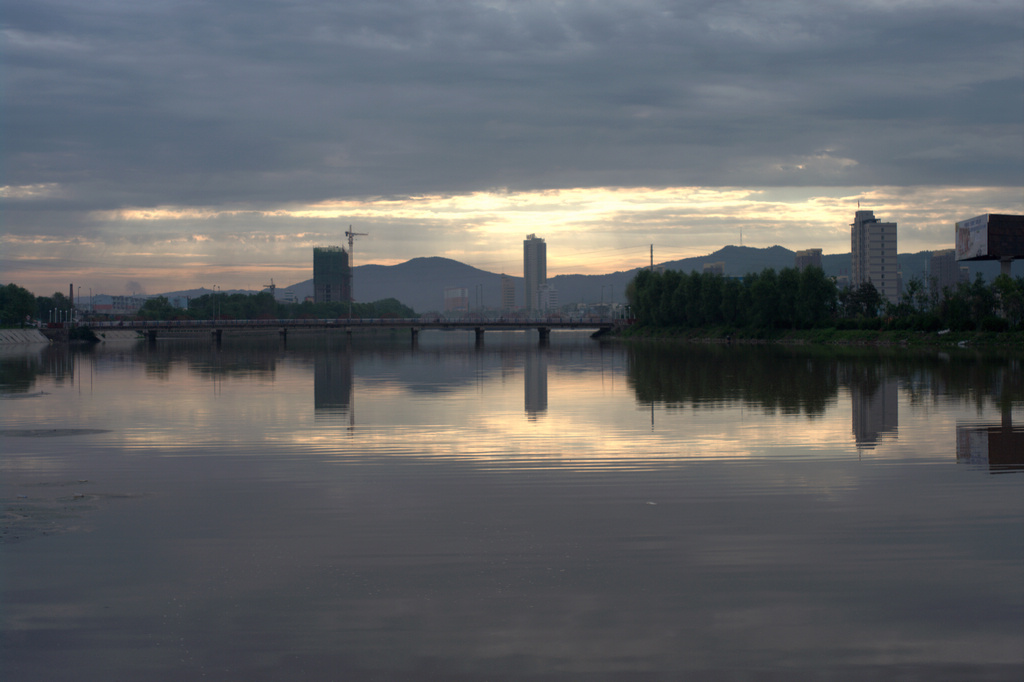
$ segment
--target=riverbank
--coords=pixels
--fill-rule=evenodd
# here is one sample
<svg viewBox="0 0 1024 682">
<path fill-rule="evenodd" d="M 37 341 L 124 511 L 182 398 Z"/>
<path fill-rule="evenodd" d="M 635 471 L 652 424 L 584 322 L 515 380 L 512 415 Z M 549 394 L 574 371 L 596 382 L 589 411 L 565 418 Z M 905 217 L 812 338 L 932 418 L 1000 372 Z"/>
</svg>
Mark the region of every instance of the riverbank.
<svg viewBox="0 0 1024 682">
<path fill-rule="evenodd" d="M 48 344 L 55 342 L 67 343 L 67 339 L 51 339 L 37 328 L 21 329 L 12 329 L 0 329 L 0 345 L 6 346 L 25 345 Z M 100 342 L 119 341 L 133 341 L 141 338 L 140 334 L 133 330 L 106 330 L 102 333 L 96 335 L 96 341 Z"/>
<path fill-rule="evenodd" d="M 1024 332 L 996 332 L 952 331 L 926 332 L 906 330 L 840 330 L 833 328 L 802 330 L 778 330 L 770 332 L 756 332 L 723 328 L 702 328 L 692 329 L 657 327 L 640 327 L 627 330 L 618 337 L 624 339 L 650 340 L 661 339 L 702 343 L 719 343 L 762 344 L 766 343 L 893 347 L 924 347 L 947 348 L 957 347 L 1006 348 L 1024 351 Z"/>
<path fill-rule="evenodd" d="M 0 345 L 25 345 L 48 344 L 49 340 L 35 327 L 30 329 L 0 329 Z"/>
</svg>

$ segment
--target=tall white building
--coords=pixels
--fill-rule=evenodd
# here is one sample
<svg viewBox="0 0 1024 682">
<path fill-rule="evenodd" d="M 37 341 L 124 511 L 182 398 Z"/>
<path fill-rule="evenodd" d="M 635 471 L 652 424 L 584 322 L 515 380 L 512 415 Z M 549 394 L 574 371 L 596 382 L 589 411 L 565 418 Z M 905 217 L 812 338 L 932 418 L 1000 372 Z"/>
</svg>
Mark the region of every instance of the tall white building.
<svg viewBox="0 0 1024 682">
<path fill-rule="evenodd" d="M 525 293 L 524 308 L 528 311 L 535 311 L 541 309 L 539 297 L 541 286 L 546 284 L 546 245 L 543 239 L 531 234 L 524 241 L 524 285 Z"/>
<path fill-rule="evenodd" d="M 878 220 L 870 210 L 857 210 L 851 229 L 851 285 L 855 288 L 870 281 L 879 293 L 890 302 L 897 303 L 899 294 L 897 247 L 897 224 L 893 222 L 884 223 Z"/>
</svg>

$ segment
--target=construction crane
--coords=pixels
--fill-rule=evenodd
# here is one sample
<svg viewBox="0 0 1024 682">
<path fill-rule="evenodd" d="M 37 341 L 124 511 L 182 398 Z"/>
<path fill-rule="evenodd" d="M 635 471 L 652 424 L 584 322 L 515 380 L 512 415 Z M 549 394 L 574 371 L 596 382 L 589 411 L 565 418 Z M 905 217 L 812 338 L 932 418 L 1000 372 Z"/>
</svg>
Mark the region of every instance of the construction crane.
<svg viewBox="0 0 1024 682">
<path fill-rule="evenodd" d="M 350 224 L 349 230 L 344 233 L 348 239 L 349 255 L 349 262 L 350 268 L 354 267 L 353 251 L 354 247 L 354 237 L 359 236 L 368 236 L 368 233 L 358 233 L 352 232 L 352 227 Z"/>
<path fill-rule="evenodd" d="M 353 294 L 354 248 L 354 238 L 358 236 L 367 236 L 367 233 L 354 233 L 351 224 L 345 234 L 348 239 L 349 269 L 349 317 L 351 320 L 352 314 L 352 303 L 354 299 Z"/>
<path fill-rule="evenodd" d="M 273 297 L 275 293 L 276 287 L 274 283 L 272 277 L 271 280 L 270 284 L 263 285 L 263 289 L 268 289 L 272 296 Z"/>
</svg>

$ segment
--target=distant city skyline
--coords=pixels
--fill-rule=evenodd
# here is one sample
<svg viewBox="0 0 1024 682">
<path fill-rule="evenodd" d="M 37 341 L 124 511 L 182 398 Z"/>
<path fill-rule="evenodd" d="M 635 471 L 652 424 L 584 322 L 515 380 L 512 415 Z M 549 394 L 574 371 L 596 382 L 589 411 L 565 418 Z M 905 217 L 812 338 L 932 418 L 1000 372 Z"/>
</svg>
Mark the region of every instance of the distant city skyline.
<svg viewBox="0 0 1024 682">
<path fill-rule="evenodd" d="M 254 247 L 239 246 L 235 253 L 225 254 L 226 245 L 208 246 L 208 240 L 190 240 L 196 251 L 189 256 L 136 255 L 115 268 L 112 263 L 87 265 L 71 258 L 64 270 L 57 269 L 57 259 L 26 260 L 1 257 L 0 283 L 13 282 L 43 296 L 65 289 L 69 280 L 109 294 L 131 294 L 206 288 L 259 290 L 272 279 L 284 286 L 313 278 L 310 249 L 324 244 L 341 243 L 349 223 L 338 220 L 336 233 L 301 234 L 285 248 L 279 244 L 273 250 L 282 260 L 270 261 Z M 686 246 L 688 230 L 665 228 L 654 242 L 614 245 L 614 235 L 567 229 L 571 216 L 564 215 L 561 223 L 553 220 L 554 239 L 546 239 L 554 256 L 548 263 L 549 276 L 568 274 L 604 274 L 648 265 L 653 243 L 655 264 L 706 255 L 721 248 L 740 244 L 739 226 L 718 226 Z M 770 209 L 780 212 L 785 221 L 754 230 L 752 221 L 743 221 L 743 245 L 760 248 L 778 245 L 795 251 L 821 247 L 825 255 L 850 252 L 850 215 L 857 210 L 857 197 L 784 204 L 769 202 L 758 204 L 753 192 L 740 192 L 750 211 L 761 216 Z M 440 253 L 414 253 L 402 245 L 403 257 L 375 257 L 381 249 L 372 247 L 374 235 L 372 224 L 359 224 L 369 235 L 360 242 L 355 265 L 394 265 L 418 257 L 447 257 L 484 270 L 522 277 L 522 231 L 501 236 L 503 241 L 479 254 L 463 248 Z M 954 247 L 954 221 L 931 228 L 921 225 L 935 210 L 915 209 L 908 204 L 898 218 L 887 210 L 900 224 L 899 253 L 937 251 Z M 1024 207 L 979 210 L 966 203 L 959 209 L 948 208 L 959 193 L 966 202 L 977 193 L 935 189 L 933 199 L 959 220 L 986 213 L 1022 213 Z M 719 213 L 693 216 L 688 219 L 689 225 L 725 222 Z M 831 218 L 827 223 L 804 213 L 816 210 Z M 651 197 L 676 194 L 671 190 L 651 191 Z M 593 216 L 596 207 L 580 208 L 581 214 Z M 914 195 L 925 199 L 931 191 L 917 190 Z M 735 231 L 734 240 L 715 242 Z M 241 260 L 248 253 L 257 259 L 250 263 Z M 562 193 L 579 198 L 583 191 Z M 103 248 L 78 244 L 77 249 Z M 784 229 L 797 236 L 785 239 Z M 707 200 L 710 192 L 703 189 L 701 196 Z M 782 190 L 764 191 L 768 195 Z"/>
<path fill-rule="evenodd" d="M 115 294 L 199 288 L 258 289 L 268 282 L 297 282 L 310 278 L 310 248 L 343 243 L 348 226 L 359 233 L 353 264 L 397 264 L 419 256 L 448 257 L 484 269 L 522 277 L 521 235 L 543 234 L 549 249 L 548 276 L 609 272 L 647 265 L 652 243 L 656 263 L 707 254 L 729 244 L 842 253 L 849 249 L 849 222 L 857 204 L 899 224 L 901 252 L 952 248 L 954 222 L 985 213 L 1024 214 L 1024 16 L 1019 1 L 863 3 L 852 0 L 752 3 L 744 0 L 604 2 L 439 3 L 297 0 L 293 3 L 65 3 L 54 0 L 10 0 L 5 6 L 4 75 L 4 163 L 0 189 L 0 279 L 42 294 L 65 290 L 68 282 Z"/>
</svg>

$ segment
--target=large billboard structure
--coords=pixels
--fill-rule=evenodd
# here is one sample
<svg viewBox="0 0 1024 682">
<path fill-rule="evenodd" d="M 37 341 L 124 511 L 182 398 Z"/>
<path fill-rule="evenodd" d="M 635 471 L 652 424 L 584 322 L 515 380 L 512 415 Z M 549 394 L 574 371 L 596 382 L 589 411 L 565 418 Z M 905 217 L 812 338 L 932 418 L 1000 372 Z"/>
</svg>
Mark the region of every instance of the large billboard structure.
<svg viewBox="0 0 1024 682">
<path fill-rule="evenodd" d="M 999 260 L 1002 264 L 1002 271 L 1009 274 L 1011 260 L 1024 258 L 1024 215 L 985 214 L 970 219 L 956 222 L 955 230 L 956 260 Z"/>
</svg>

